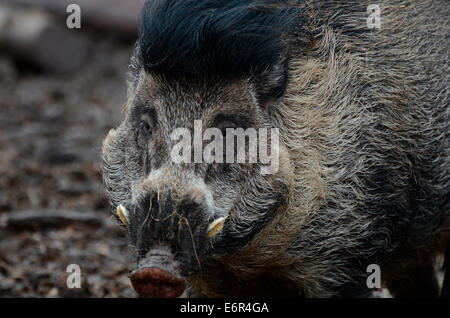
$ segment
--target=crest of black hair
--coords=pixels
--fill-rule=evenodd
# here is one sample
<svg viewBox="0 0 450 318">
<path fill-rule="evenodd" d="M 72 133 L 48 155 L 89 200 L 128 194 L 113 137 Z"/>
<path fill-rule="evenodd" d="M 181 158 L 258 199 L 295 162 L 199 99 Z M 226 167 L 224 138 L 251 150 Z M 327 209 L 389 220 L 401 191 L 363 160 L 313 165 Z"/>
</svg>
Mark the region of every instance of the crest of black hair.
<svg viewBox="0 0 450 318">
<path fill-rule="evenodd" d="M 269 70 L 285 56 L 288 46 L 287 39 L 290 33 L 296 33 L 301 15 L 300 9 L 293 3 L 285 1 L 263 0 L 147 0 L 143 8 L 139 21 L 138 58 L 140 63 L 148 72 L 162 75 L 167 78 L 241 77 L 258 77 Z"/>
</svg>

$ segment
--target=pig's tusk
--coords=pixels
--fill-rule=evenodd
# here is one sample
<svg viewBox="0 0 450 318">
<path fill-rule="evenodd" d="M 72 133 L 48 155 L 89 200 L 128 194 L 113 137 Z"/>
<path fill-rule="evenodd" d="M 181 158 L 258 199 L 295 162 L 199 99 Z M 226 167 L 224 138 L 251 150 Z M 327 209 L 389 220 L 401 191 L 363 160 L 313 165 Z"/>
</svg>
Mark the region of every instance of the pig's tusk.
<svg viewBox="0 0 450 318">
<path fill-rule="evenodd" d="M 129 218 L 129 214 L 126 208 L 122 205 L 118 205 L 117 208 L 117 214 L 122 222 L 123 222 L 123 224 L 127 226 L 129 222 L 128 223 Z"/>
<path fill-rule="evenodd" d="M 207 237 L 210 238 L 211 238 L 218 234 L 223 228 L 226 217 L 222 217 L 217 219 L 208 225 L 207 232 Z"/>
</svg>

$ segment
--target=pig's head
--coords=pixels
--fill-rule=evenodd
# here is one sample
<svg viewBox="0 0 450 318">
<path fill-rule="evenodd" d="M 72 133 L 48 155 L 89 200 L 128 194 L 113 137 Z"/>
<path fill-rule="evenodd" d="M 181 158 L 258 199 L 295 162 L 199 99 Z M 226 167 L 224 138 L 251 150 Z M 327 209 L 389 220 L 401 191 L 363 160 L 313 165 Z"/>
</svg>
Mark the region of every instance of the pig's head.
<svg viewBox="0 0 450 318">
<path fill-rule="evenodd" d="M 289 42 L 285 39 L 298 18 L 298 10 L 288 6 L 272 6 L 268 0 L 261 4 L 256 1 L 147 1 L 140 20 L 139 39 L 131 63 L 128 98 L 122 123 L 110 131 L 104 142 L 103 151 L 103 173 L 106 186 L 115 214 L 127 227 L 131 244 L 137 255 L 139 267 L 130 275 L 133 286 L 140 296 L 159 297 L 179 297 L 189 285 L 190 276 L 206 270 L 203 265 L 218 257 L 231 254 L 247 245 L 269 224 L 288 198 L 290 165 L 287 151 L 282 141 L 273 144 L 274 135 L 268 134 L 266 150 L 256 142 L 258 153 L 267 151 L 270 158 L 280 163 L 273 169 L 266 170 L 273 163 L 263 162 L 258 158 L 254 163 L 239 163 L 235 152 L 232 160 L 216 158 L 213 162 L 195 154 L 199 148 L 201 153 L 207 145 L 220 145 L 213 153 L 225 146 L 234 136 L 226 134 L 227 128 L 259 129 L 278 127 L 272 111 L 281 101 L 288 78 Z M 178 149 L 181 135 L 173 135 L 179 129 L 192 139 L 187 148 Z M 195 129 L 201 128 L 202 134 L 211 126 L 214 137 L 199 142 Z M 250 139 L 245 146 L 245 156 L 248 160 L 253 150 Z M 185 161 L 174 160 L 174 156 L 181 153 Z"/>
</svg>

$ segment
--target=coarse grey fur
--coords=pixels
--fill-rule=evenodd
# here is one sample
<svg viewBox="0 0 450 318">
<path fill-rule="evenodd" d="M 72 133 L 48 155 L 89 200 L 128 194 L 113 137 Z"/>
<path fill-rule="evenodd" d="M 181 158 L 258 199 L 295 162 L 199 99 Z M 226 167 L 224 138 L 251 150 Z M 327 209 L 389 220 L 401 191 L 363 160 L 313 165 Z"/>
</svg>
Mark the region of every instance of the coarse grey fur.
<svg viewBox="0 0 450 318">
<path fill-rule="evenodd" d="M 311 1 L 295 1 L 302 10 L 304 23 L 301 27 L 308 30 L 308 46 L 289 48 L 289 78 L 283 96 L 260 104 L 254 83 L 247 79 L 213 83 L 193 82 L 192 86 L 166 81 L 164 77 L 147 72 L 134 61 L 130 81 L 124 121 L 107 135 L 103 150 L 103 168 L 105 184 L 114 206 L 123 203 L 136 205 L 141 197 L 156 192 L 166 198 L 169 191 L 192 197 L 212 196 L 213 207 L 199 213 L 199 229 L 193 237 L 200 236 L 207 224 L 219 216 L 228 216 L 224 230 L 207 244 L 212 249 L 204 253 L 194 246 L 200 268 L 186 274 L 190 296 L 275 296 L 294 295 L 310 297 L 364 297 L 369 295 L 366 267 L 370 264 L 380 264 L 383 282 L 394 296 L 437 296 L 438 292 L 432 271 L 433 258 L 450 247 L 449 94 L 450 3 L 446 1 L 380 1 L 382 28 L 369 30 L 366 25 L 368 1 Z M 203 119 L 206 125 L 223 110 L 248 116 L 255 127 L 277 127 L 280 131 L 280 169 L 276 175 L 260 175 L 258 165 L 230 165 L 224 178 L 220 167 L 203 164 L 178 166 L 170 162 L 168 154 L 172 146 L 169 135 L 175 127 L 192 127 L 194 119 Z M 134 133 L 137 129 L 132 112 L 139 105 L 156 107 L 159 128 L 149 142 Z M 136 250 L 151 248 L 152 241 L 143 242 L 136 229 L 145 221 L 141 216 L 131 217 L 130 236 Z M 151 170 L 146 161 L 165 176 L 160 183 L 147 180 Z M 265 85 L 269 85 L 276 69 L 266 74 Z M 198 179 L 205 180 L 200 189 L 194 189 Z"/>
</svg>

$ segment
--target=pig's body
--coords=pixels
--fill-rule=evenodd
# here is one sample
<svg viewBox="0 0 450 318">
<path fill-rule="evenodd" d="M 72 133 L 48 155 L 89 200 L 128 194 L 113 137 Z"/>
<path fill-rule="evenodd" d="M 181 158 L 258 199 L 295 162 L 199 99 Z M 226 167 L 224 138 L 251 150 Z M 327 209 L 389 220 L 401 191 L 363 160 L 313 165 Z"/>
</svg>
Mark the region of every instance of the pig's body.
<svg viewBox="0 0 450 318">
<path fill-rule="evenodd" d="M 256 84 L 247 75 L 232 76 L 218 89 L 206 76 L 191 90 L 184 85 L 166 84 L 183 82 L 196 83 L 203 73 L 186 76 L 168 66 L 144 67 L 135 62 L 127 110 L 130 114 L 136 99 L 159 100 L 158 119 L 183 117 L 179 120 L 165 119 L 166 132 L 160 136 L 160 141 L 167 140 L 170 129 L 179 126 L 189 127 L 188 119 L 203 118 L 210 108 L 195 107 L 201 104 L 214 104 L 213 100 L 248 104 L 255 103 L 255 110 L 248 115 L 255 126 L 268 125 L 280 129 L 280 169 L 275 176 L 262 176 L 253 170 L 248 170 L 238 186 L 215 170 L 180 167 L 163 163 L 170 146 L 153 147 L 151 153 L 158 153 L 158 159 L 150 160 L 153 169 L 142 169 L 143 161 L 133 158 L 130 134 L 130 117 L 104 141 L 105 179 L 113 204 L 126 203 L 135 206 L 144 193 L 153 193 L 156 187 L 195 197 L 199 191 L 212 197 L 206 208 L 195 217 L 184 215 L 177 220 L 187 219 L 200 230 L 181 239 L 168 240 L 176 255 L 195 254 L 195 261 L 177 258 L 181 264 L 189 263 L 191 267 L 183 275 L 187 283 L 186 294 L 204 296 L 283 296 L 301 295 L 309 297 L 366 296 L 372 291 L 366 286 L 368 264 L 380 265 L 382 279 L 394 296 L 435 296 L 439 293 L 433 273 L 433 258 L 449 248 L 450 227 L 449 86 L 449 28 L 450 4 L 446 1 L 387 1 L 381 4 L 381 29 L 368 30 L 367 4 L 354 1 L 293 1 L 279 6 L 294 6 L 301 17 L 294 32 L 285 32 L 289 49 L 282 60 L 288 70 L 285 80 L 275 85 L 267 77 L 280 69 L 258 73 Z M 163 235 L 149 237 L 140 230 L 147 220 L 144 214 L 135 213 L 129 228 L 132 243 L 142 257 Z M 218 217 L 227 217 L 224 230 L 209 242 L 201 239 L 208 221 Z M 163 116 L 168 107 L 162 100 L 176 100 L 184 94 L 183 105 Z M 167 172 L 167 177 L 161 183 L 151 176 L 153 170 Z M 206 86 L 209 94 L 196 93 Z M 187 248 L 189 239 L 199 243 Z M 195 271 L 191 268 L 196 261 L 201 265 Z M 261 81 L 270 88 L 260 90 Z M 203 191 L 191 190 L 193 184 Z M 203 214 L 205 222 L 195 219 Z M 447 287 L 450 273 L 447 269 Z"/>
</svg>

